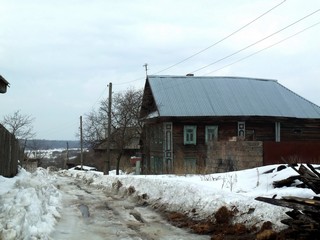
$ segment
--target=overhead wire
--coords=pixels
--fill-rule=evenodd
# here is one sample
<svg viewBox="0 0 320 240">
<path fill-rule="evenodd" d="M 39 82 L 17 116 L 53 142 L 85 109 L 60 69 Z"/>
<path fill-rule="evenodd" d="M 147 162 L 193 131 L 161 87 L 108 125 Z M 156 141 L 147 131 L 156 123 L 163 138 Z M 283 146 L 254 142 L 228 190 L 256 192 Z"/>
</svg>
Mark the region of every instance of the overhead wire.
<svg viewBox="0 0 320 240">
<path fill-rule="evenodd" d="M 219 40 L 207 47 L 193 54 L 188 57 L 181 60 L 174 64 L 170 65 L 170 66 L 158 71 L 157 71 L 151 74 L 154 75 L 155 75 L 170 69 L 202 53 L 215 46 L 229 38 L 247 27 L 261 18 L 272 11 L 277 8 L 285 2 L 287 1 L 285 0 L 283 0 L 283 1 L 276 5 L 271 8 L 257 17 L 252 20 L 243 26 L 236 30 Z M 141 78 L 136 78 L 136 79 L 121 83 L 116 83 L 113 85 L 123 85 L 138 81 L 144 79 L 144 77 L 139 77 Z"/>
<path fill-rule="evenodd" d="M 172 68 L 198 55 L 217 45 L 218 44 L 234 35 L 253 23 L 273 10 L 283 4 L 287 0 L 285 0 L 273 7 L 245 25 L 237 30 L 211 45 L 199 51 L 180 61 L 161 70 L 154 73 L 154 75 L 162 72 Z M 190 73 L 194 73 L 213 65 L 224 60 L 241 52 L 265 40 L 294 25 L 311 16 L 320 11 L 319 9 L 305 16 L 298 20 L 279 30 L 266 37 L 263 38 L 231 54 L 205 66 L 195 70 Z M 319 24 L 319 23 L 314 24 L 309 27 L 302 30 L 276 43 L 262 49 L 258 51 L 236 61 L 232 63 L 226 65 L 207 74 L 212 73 L 239 62 L 244 60 L 263 51 L 283 42 L 309 29 Z M 114 85 L 122 85 L 134 82 L 140 80 L 144 79 L 146 77 L 141 77 L 133 80 L 122 83 L 114 83 Z M 102 92 L 94 103 L 91 108 L 93 108 L 101 98 L 105 92 L 107 88 L 106 86 Z"/>
<path fill-rule="evenodd" d="M 320 24 L 320 20 L 319 22 L 313 24 L 285 38 L 262 49 L 246 56 L 235 61 L 229 64 L 225 65 L 224 66 L 209 72 L 203 75 L 208 75 L 213 73 L 230 66 L 242 61 L 255 55 L 260 53 L 261 52 L 271 48 L 288 40 L 310 29 Z M 104 93 L 106 91 L 107 87 L 102 91 L 102 92 L 99 97 L 93 105 L 92 108 L 93 108 L 96 103 L 97 103 Z M 56 129 L 52 129 L 47 131 L 47 132 L 60 132 L 61 130 L 61 129 L 58 131 L 58 126 Z M 65 128 L 74 124 L 73 122 L 71 123 L 70 121 L 70 123 L 63 127 L 65 127 Z"/>
<path fill-rule="evenodd" d="M 251 44 L 250 44 L 243 48 L 235 52 L 217 60 L 209 64 L 195 70 L 190 72 L 190 73 L 194 73 L 204 69 L 215 64 L 220 62 L 233 56 L 255 45 L 277 34 L 300 22 L 305 19 L 315 14 L 320 11 L 320 9 L 316 10 L 311 13 L 290 24 L 283 28 L 261 39 Z"/>
<path fill-rule="evenodd" d="M 163 72 L 176 66 L 202 53 L 215 46 L 229 38 L 244 29 L 264 16 L 278 7 L 283 4 L 287 0 L 283 0 L 283 1 L 279 3 L 273 7 L 257 17 L 238 29 L 236 30 L 219 40 L 207 47 L 193 54 L 188 57 L 181 60 L 174 64 L 159 71 L 153 73 L 154 75 Z M 278 31 L 246 47 L 239 50 L 234 53 L 227 56 L 201 68 L 197 69 L 190 73 L 193 73 L 201 70 L 214 64 L 232 56 L 268 38 L 284 30 L 310 16 L 314 14 L 320 10 L 319 8 L 318 10 L 302 18 L 297 21 Z M 144 79 L 144 77 L 140 77 L 133 80 L 121 83 L 114 83 L 114 85 L 123 85 Z M 104 94 L 107 88 L 108 87 L 105 87 L 102 92 L 94 103 L 91 108 L 93 108 L 101 98 L 103 94 Z"/>
<path fill-rule="evenodd" d="M 226 36 L 221 39 L 217 41 L 211 45 L 205 48 L 178 62 L 157 72 L 153 73 L 154 75 L 162 72 L 172 68 L 194 57 L 202 53 L 215 46 L 229 38 L 247 27 L 253 23 L 281 5 L 285 2 L 287 1 L 285 0 L 280 3 L 276 5 L 267 11 L 257 17 L 246 24 L 235 31 Z"/>
<path fill-rule="evenodd" d="M 216 72 L 222 69 L 237 63 L 244 60 L 261 52 L 275 46 L 296 36 L 318 25 L 320 25 L 320 21 L 319 21 L 293 34 L 279 41 L 261 49 L 260 50 L 246 56 L 231 63 L 223 66 L 208 73 L 202 75 L 205 76 L 206 76 L 214 72 Z M 186 84 L 190 82 L 192 82 L 192 78 L 187 79 L 181 83 L 177 83 L 174 85 L 170 85 L 170 87 L 162 89 L 162 91 L 165 91 L 174 86 L 177 86 L 182 84 Z"/>
<path fill-rule="evenodd" d="M 208 75 L 213 73 L 230 66 L 242 61 L 255 55 L 261 52 L 277 45 L 304 32 L 320 24 L 320 21 L 316 23 L 293 34 L 283 39 L 260 50 L 246 56 L 231 63 L 219 68 L 209 72 L 203 75 Z"/>
</svg>

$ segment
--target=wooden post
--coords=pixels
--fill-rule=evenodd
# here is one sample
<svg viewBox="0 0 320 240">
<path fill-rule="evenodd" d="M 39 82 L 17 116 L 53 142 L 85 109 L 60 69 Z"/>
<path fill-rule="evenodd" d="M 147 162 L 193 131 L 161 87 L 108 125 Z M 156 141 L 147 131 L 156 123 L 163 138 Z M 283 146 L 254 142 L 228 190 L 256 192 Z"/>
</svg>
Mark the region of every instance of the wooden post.
<svg viewBox="0 0 320 240">
<path fill-rule="evenodd" d="M 110 81 L 109 86 L 109 90 L 108 107 L 108 120 L 107 137 L 107 153 L 104 169 L 104 174 L 107 175 L 109 174 L 110 168 L 110 148 L 111 140 L 110 142 L 111 132 L 111 121 L 112 97 L 112 84 Z"/>
<path fill-rule="evenodd" d="M 67 169 L 67 163 L 69 160 L 69 145 L 67 141 L 66 143 L 67 148 L 66 151 L 66 156 L 64 162 L 64 167 L 63 165 L 64 169 Z"/>
<path fill-rule="evenodd" d="M 82 170 L 83 168 L 83 141 L 82 126 L 82 116 L 80 116 L 80 146 L 81 150 L 80 154 L 81 168 Z"/>
</svg>

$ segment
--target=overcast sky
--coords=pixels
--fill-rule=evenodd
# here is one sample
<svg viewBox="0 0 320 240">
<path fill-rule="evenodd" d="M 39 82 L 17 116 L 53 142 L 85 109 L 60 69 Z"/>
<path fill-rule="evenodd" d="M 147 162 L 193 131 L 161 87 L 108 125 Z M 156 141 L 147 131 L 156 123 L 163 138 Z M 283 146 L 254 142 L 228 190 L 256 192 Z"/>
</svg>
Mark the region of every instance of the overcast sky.
<svg viewBox="0 0 320 240">
<path fill-rule="evenodd" d="M 275 79 L 288 88 L 320 106 L 320 24 L 312 26 L 320 21 L 320 0 L 303 0 L 234 0 L 230 1 L 212 0 L 157 0 L 123 0 L 119 1 L 103 0 L 27 0 L 0 0 L 0 73 L 10 84 L 9 92 L 0 95 L 0 119 L 18 110 L 35 118 L 34 129 L 39 139 L 73 140 L 79 127 L 79 117 L 98 107 L 100 101 L 106 98 L 108 93 L 107 83 L 113 82 L 113 92 L 122 91 L 130 87 L 143 88 L 145 81 L 145 71 L 143 65 L 148 62 L 148 74 L 183 75 L 190 73 L 200 76 L 233 76 Z M 213 45 L 277 5 L 280 5 L 240 31 L 215 45 Z M 188 58 L 189 59 L 167 70 L 163 70 Z M 302 31 L 299 35 L 289 37 Z M 252 54 L 250 58 L 242 59 Z"/>
</svg>

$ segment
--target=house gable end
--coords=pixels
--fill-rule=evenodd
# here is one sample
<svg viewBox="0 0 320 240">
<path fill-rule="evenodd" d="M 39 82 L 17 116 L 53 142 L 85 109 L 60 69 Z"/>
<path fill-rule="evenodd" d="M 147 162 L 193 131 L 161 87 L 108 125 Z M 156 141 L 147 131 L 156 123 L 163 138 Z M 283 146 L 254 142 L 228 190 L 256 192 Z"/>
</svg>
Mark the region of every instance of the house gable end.
<svg viewBox="0 0 320 240">
<path fill-rule="evenodd" d="M 141 108 L 140 113 L 140 118 L 143 119 L 148 117 L 151 113 L 158 112 L 155 100 L 153 95 L 152 90 L 150 86 L 148 78 L 147 78 L 145 86 L 143 95 Z"/>
</svg>

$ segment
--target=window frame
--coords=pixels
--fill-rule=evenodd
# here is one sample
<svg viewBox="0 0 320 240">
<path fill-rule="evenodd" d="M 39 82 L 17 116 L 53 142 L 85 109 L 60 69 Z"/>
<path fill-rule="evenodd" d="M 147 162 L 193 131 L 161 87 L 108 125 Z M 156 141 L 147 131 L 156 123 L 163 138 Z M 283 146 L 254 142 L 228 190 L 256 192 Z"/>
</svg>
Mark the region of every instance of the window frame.
<svg viewBox="0 0 320 240">
<path fill-rule="evenodd" d="M 218 126 L 216 125 L 208 125 L 206 126 L 205 127 L 205 143 L 207 144 L 209 141 L 209 130 L 213 130 L 212 129 L 214 130 L 214 136 L 213 141 L 219 140 L 218 139 Z"/>
<path fill-rule="evenodd" d="M 195 125 L 184 125 L 184 130 L 183 134 L 184 140 L 184 145 L 196 145 L 197 141 L 197 126 Z M 187 136 L 191 136 L 190 135 L 192 134 L 192 140 L 189 139 L 191 138 Z M 190 129 L 193 132 L 189 133 Z"/>
</svg>

